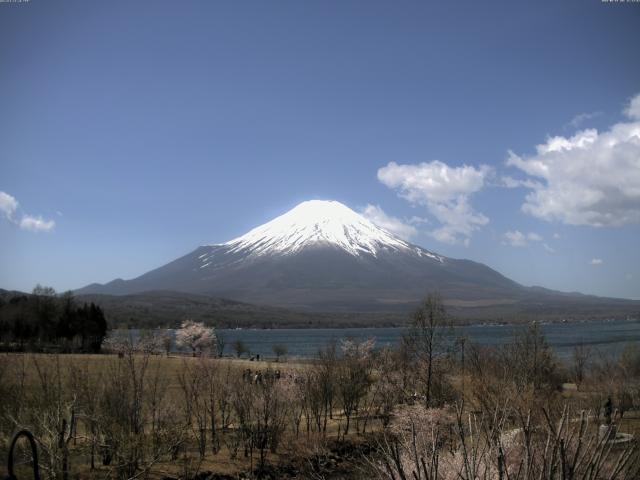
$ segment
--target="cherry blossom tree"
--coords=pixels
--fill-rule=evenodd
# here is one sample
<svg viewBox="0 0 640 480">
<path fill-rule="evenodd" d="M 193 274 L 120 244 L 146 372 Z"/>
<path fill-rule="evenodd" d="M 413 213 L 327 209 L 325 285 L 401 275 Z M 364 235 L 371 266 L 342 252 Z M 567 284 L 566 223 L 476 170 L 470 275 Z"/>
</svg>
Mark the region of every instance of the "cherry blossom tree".
<svg viewBox="0 0 640 480">
<path fill-rule="evenodd" d="M 191 349 L 194 357 L 197 352 L 210 351 L 215 354 L 217 349 L 217 342 L 215 329 L 211 327 L 206 327 L 203 323 L 195 322 L 191 320 L 185 320 L 176 332 L 175 341 L 179 347 Z"/>
</svg>

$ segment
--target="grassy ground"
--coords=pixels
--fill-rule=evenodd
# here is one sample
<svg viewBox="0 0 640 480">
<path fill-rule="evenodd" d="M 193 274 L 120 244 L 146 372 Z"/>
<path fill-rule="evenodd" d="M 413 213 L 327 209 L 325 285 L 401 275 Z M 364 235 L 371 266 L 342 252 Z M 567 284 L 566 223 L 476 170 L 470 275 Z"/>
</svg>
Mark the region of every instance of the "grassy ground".
<svg viewBox="0 0 640 480">
<path fill-rule="evenodd" d="M 184 476 L 186 472 L 209 471 L 234 478 L 240 472 L 247 471 L 258 463 L 258 454 L 254 453 L 253 459 L 244 456 L 242 445 L 235 454 L 223 439 L 221 451 L 214 455 L 209 448 L 205 457 L 200 460 L 194 438 L 176 460 L 170 462 L 167 456 L 154 465 L 150 473 L 140 478 L 157 479 Z M 57 361 L 63 374 L 81 366 L 97 379 L 108 382 L 109 367 L 123 360 L 116 355 L 97 355 L 75 354 L 54 356 L 41 354 L 0 354 L 0 374 L 15 374 L 22 368 L 27 389 L 39 388 L 39 380 L 36 365 Z M 275 454 L 268 453 L 267 462 L 272 465 L 295 464 L 298 470 L 309 466 L 310 459 L 319 454 L 326 454 L 326 445 L 336 440 L 340 427 L 346 420 L 336 408 L 329 423 L 326 439 L 314 433 L 306 433 L 304 419 L 301 423 L 300 433 L 296 436 L 289 424 L 289 429 Z M 182 418 L 184 397 L 179 378 L 187 368 L 199 364 L 200 358 L 182 355 L 153 355 L 148 358 L 148 371 L 158 371 L 167 383 L 167 399 L 175 409 L 176 418 Z M 273 359 L 258 361 L 233 358 L 212 359 L 221 372 L 229 369 L 232 376 L 241 377 L 244 370 L 279 370 L 284 375 L 294 372 L 302 372 L 312 366 L 312 361 L 293 360 L 277 362 Z M 76 451 L 72 445 L 71 466 L 72 478 L 99 478 L 107 476 L 109 469 L 101 466 L 97 457 L 97 471 L 90 472 L 86 448 L 82 449 L 80 439 Z M 564 384 L 562 394 L 565 399 L 575 401 L 575 412 L 593 405 L 587 398 L 598 393 L 585 388 L 578 388 L 573 384 Z M 640 411 L 629 410 L 619 422 L 619 431 L 636 435 L 640 434 Z M 449 378 L 458 392 L 465 391 L 465 398 L 470 398 L 472 380 L 468 375 Z M 355 419 L 352 419 L 352 432 L 348 437 L 353 446 L 364 439 L 356 434 Z M 371 421 L 367 427 L 368 431 L 379 429 L 378 421 Z M 11 432 L 3 430 L 0 435 L 6 441 Z M 588 426 L 596 431 L 599 423 L 594 420 Z M 6 458 L 6 453 L 0 448 L 0 458 Z M 80 427 L 79 436 L 85 434 Z M 357 476 L 335 478 L 361 478 Z"/>
<path fill-rule="evenodd" d="M 123 361 L 116 355 L 88 354 L 49 355 L 45 354 L 0 354 L 0 373 L 13 375 L 24 371 L 24 382 L 27 392 L 41 387 L 36 364 L 44 365 L 58 362 L 64 379 L 67 372 L 79 367 L 85 368 L 93 380 L 108 381 L 105 377 L 113 363 Z M 255 469 L 258 462 L 258 453 L 254 453 L 254 459 L 245 457 L 242 447 L 234 455 L 223 439 L 223 447 L 217 454 L 213 454 L 208 446 L 208 452 L 204 459 L 198 458 L 196 441 L 192 441 L 185 447 L 189 458 L 181 454 L 176 461 L 164 460 L 155 464 L 148 478 L 176 477 L 188 471 L 210 471 L 220 474 L 235 476 L 238 472 L 250 470 L 252 464 Z M 179 379 L 185 368 L 196 365 L 200 358 L 182 355 L 153 355 L 148 358 L 148 372 L 160 371 L 163 379 L 167 382 L 167 399 L 175 408 L 176 415 L 182 415 L 184 398 Z M 294 457 L 299 458 L 317 453 L 317 445 L 326 441 L 315 434 L 306 432 L 303 420 L 298 437 L 291 430 L 275 454 L 268 453 L 267 460 L 269 464 L 274 465 L 290 462 Z M 233 375 L 240 377 L 245 369 L 253 371 L 280 370 L 282 375 L 307 369 L 310 365 L 309 361 L 289 361 L 270 359 L 260 361 L 232 358 L 212 359 L 222 372 L 229 368 Z M 76 453 L 72 445 L 71 464 L 72 478 L 102 477 L 107 475 L 108 469 L 101 466 L 99 456 L 96 460 L 97 471 L 89 471 L 89 460 L 85 447 L 80 454 L 81 439 Z M 327 436 L 328 441 L 337 437 L 340 422 L 344 421 L 336 410 L 333 419 L 329 422 Z M 85 434 L 83 424 L 79 423 L 77 435 L 82 438 Z M 0 444 L 6 444 L 11 432 L 0 432 L 4 439 Z M 1 458 L 6 458 L 6 451 L 0 451 Z M 22 464 L 23 474 L 27 466 Z"/>
<path fill-rule="evenodd" d="M 44 364 L 51 362 L 55 357 L 60 363 L 61 372 L 68 371 L 71 367 L 86 366 L 89 372 L 98 375 L 105 371 L 107 365 L 118 360 L 118 356 L 114 354 L 62 354 L 58 355 L 34 353 L 0 353 L 0 363 L 15 362 L 24 362 L 26 381 L 27 385 L 35 385 L 38 381 L 37 371 L 35 366 L 37 362 Z M 230 368 L 241 375 L 243 370 L 248 369 L 253 371 L 278 370 L 282 372 L 301 371 L 309 367 L 310 361 L 280 359 L 282 360 L 268 359 L 258 361 L 240 358 L 225 357 L 214 359 L 221 369 Z M 201 358 L 188 355 L 173 354 L 169 355 L 149 355 L 149 369 L 159 368 L 169 383 L 169 389 L 179 388 L 178 377 L 185 367 L 196 364 Z"/>
</svg>

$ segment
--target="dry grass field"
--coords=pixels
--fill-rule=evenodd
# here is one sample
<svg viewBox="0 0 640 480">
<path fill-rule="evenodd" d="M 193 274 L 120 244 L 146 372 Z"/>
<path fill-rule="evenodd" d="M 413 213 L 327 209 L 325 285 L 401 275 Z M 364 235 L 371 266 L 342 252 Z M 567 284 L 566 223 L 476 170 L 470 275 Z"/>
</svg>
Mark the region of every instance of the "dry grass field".
<svg viewBox="0 0 640 480">
<path fill-rule="evenodd" d="M 118 354 L 0 354 L 0 455 L 5 456 L 11 433 L 24 427 L 34 433 L 38 443 L 42 478 L 67 480 L 89 478 L 130 479 L 182 479 L 293 478 L 308 479 L 412 478 L 412 472 L 422 471 L 421 477 L 466 480 L 496 480 L 509 471 L 522 480 L 580 478 L 633 479 L 640 475 L 640 457 L 635 440 L 640 432 L 640 352 L 629 348 L 617 359 L 588 358 L 586 350 L 562 365 L 555 357 L 538 329 L 532 328 L 498 350 L 467 345 L 465 352 L 437 354 L 428 329 L 417 333 L 403 348 L 374 350 L 372 341 L 344 343 L 338 351 L 329 347 L 311 361 L 265 361 L 197 356 L 155 354 L 129 346 Z M 621 442 L 609 445 L 609 436 L 613 430 L 632 435 Z M 559 473 L 563 468 L 582 473 L 571 478 Z M 601 425 L 614 424 L 604 437 Z"/>
<path fill-rule="evenodd" d="M 91 414 L 96 416 L 95 422 L 108 421 L 97 412 L 102 398 L 110 397 L 110 384 L 122 389 L 122 376 L 133 383 L 140 380 L 140 411 L 135 414 L 145 417 L 140 423 L 144 433 L 145 449 L 152 450 L 153 417 L 165 416 L 182 427 L 173 429 L 164 440 L 166 449 L 156 458 L 140 458 L 138 467 L 146 478 L 184 477 L 199 472 L 210 472 L 235 478 L 239 473 L 255 469 L 259 459 L 254 451 L 246 452 L 242 445 L 243 428 L 231 412 L 234 392 L 240 385 L 248 383 L 253 391 L 260 390 L 256 383 L 256 373 L 261 372 L 265 384 L 267 376 L 279 373 L 282 383 L 301 378 L 316 366 L 311 361 L 252 361 L 234 358 L 206 358 L 183 355 L 155 355 L 79 354 L 57 355 L 28 353 L 24 354 L 0 354 L 0 379 L 12 405 L 5 409 L 0 437 L 0 456 L 6 459 L 9 436 L 17 428 L 27 428 L 35 433 L 41 450 L 41 460 L 57 441 L 60 432 L 54 431 L 63 421 L 75 422 L 75 427 L 62 432 L 62 436 L 72 437 L 68 444 L 69 478 L 110 478 L 124 476 L 114 472 L 113 464 L 105 465 L 99 453 L 104 438 L 91 439 Z M 337 438 L 344 424 L 344 416 L 336 405 L 330 413 L 322 432 L 307 424 L 302 412 L 294 412 L 291 405 L 275 406 L 283 410 L 281 422 L 298 422 L 297 433 L 293 433 L 294 427 L 282 425 L 287 431 L 277 450 L 268 447 L 264 453 L 264 464 L 283 465 L 297 458 L 303 470 L 306 456 L 311 458 Z M 205 396 L 204 389 L 216 388 L 214 408 L 228 408 L 229 419 L 217 418 L 217 445 L 213 447 L 210 418 L 206 418 L 209 444 L 199 453 L 199 416 L 205 416 L 212 411 L 205 406 L 197 413 L 193 395 Z M 126 388 L 120 392 L 123 410 L 130 409 L 136 395 Z M 210 386 L 198 385 L 208 373 L 214 374 Z M 18 471 L 26 474 L 30 469 L 25 455 Z M 171 452 L 171 444 L 179 438 L 179 453 Z M 296 403 L 296 398 L 287 397 L 287 402 Z M 245 377 L 247 369 L 251 371 L 251 377 Z M 230 404 L 222 407 L 225 400 Z"/>
</svg>

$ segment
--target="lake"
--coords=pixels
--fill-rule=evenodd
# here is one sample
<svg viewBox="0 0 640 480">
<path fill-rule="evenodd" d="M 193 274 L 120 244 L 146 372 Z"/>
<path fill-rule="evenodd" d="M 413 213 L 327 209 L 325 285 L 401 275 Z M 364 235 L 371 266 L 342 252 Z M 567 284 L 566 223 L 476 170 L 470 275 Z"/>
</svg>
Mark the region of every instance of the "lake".
<svg viewBox="0 0 640 480">
<path fill-rule="evenodd" d="M 233 354 L 232 343 L 237 340 L 242 340 L 248 347 L 252 354 L 259 354 L 264 357 L 274 357 L 272 348 L 274 344 L 283 344 L 287 346 L 290 357 L 311 357 L 316 355 L 318 350 L 332 341 L 350 338 L 361 340 L 374 338 L 378 347 L 396 345 L 406 330 L 405 328 L 356 328 L 332 329 L 248 329 L 236 330 L 220 329 L 217 333 L 223 336 L 225 344 L 224 355 Z M 640 320 L 611 320 L 574 323 L 557 323 L 540 325 L 548 343 L 561 358 L 569 358 L 575 346 L 581 343 L 589 345 L 594 353 L 601 353 L 605 355 L 620 353 L 627 344 L 640 341 Z M 473 325 L 475 326 L 453 327 L 451 334 L 452 338 L 464 335 L 473 343 L 490 346 L 503 344 L 512 340 L 514 332 L 528 327 L 520 325 Z"/>
</svg>

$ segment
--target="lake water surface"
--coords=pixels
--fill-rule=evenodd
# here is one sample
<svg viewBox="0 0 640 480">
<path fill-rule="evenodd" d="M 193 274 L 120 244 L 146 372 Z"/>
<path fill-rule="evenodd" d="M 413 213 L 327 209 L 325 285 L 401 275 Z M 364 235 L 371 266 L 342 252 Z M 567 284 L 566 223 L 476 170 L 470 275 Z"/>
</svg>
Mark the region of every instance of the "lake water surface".
<svg viewBox="0 0 640 480">
<path fill-rule="evenodd" d="M 311 357 L 330 342 L 350 338 L 361 340 L 375 338 L 377 347 L 396 345 L 407 330 L 403 328 L 357 328 L 335 329 L 266 329 L 218 330 L 225 342 L 224 355 L 233 354 L 232 343 L 237 340 L 242 340 L 248 347 L 252 354 L 259 354 L 264 357 L 273 357 L 273 344 L 285 344 L 291 357 Z M 612 320 L 575 323 L 557 323 L 540 325 L 547 341 L 560 357 L 567 358 L 571 356 L 574 347 L 580 343 L 591 346 L 592 351 L 606 355 L 620 353 L 628 343 L 640 342 L 640 320 Z M 499 345 L 510 341 L 513 337 L 514 333 L 526 327 L 513 325 L 476 325 L 463 327 L 454 327 L 450 333 L 451 339 L 465 334 L 469 341 L 482 345 Z"/>
</svg>

